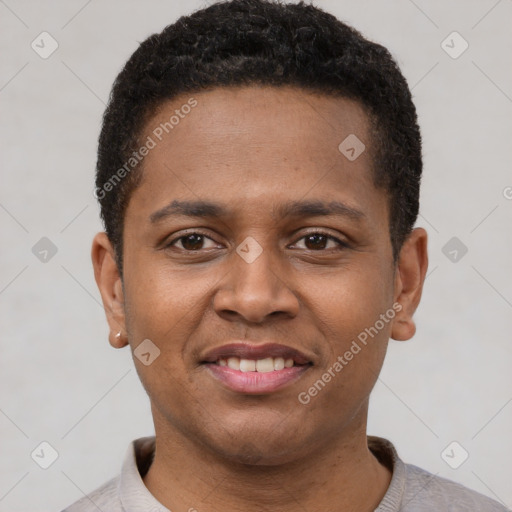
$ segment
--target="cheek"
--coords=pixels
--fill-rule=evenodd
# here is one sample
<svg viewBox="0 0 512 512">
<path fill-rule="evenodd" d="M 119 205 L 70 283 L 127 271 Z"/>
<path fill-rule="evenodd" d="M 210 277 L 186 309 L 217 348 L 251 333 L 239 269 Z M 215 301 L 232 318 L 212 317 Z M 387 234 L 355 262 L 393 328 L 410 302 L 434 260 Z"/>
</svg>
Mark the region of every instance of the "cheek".
<svg viewBox="0 0 512 512">
<path fill-rule="evenodd" d="M 348 341 L 355 339 L 362 332 L 374 325 L 381 315 L 391 308 L 393 295 L 392 282 L 392 276 L 389 270 L 385 271 L 375 261 L 371 264 L 363 262 L 350 264 L 336 272 L 332 272 L 325 276 L 303 279 L 303 293 L 308 306 L 315 318 L 326 339 L 330 339 L 332 347 L 342 351 Z M 389 330 L 390 326 L 389 322 L 379 328 L 385 335 Z M 370 254 L 366 259 L 372 259 Z"/>
<path fill-rule="evenodd" d="M 203 303 L 208 290 L 214 283 L 212 276 L 207 274 L 192 277 L 188 272 L 174 269 L 170 270 L 161 265 L 152 265 L 148 257 L 146 264 L 140 266 L 143 271 L 132 270 L 130 274 L 131 280 L 125 284 L 126 288 L 126 311 L 129 330 L 135 341 L 140 337 L 147 338 L 153 337 L 161 343 L 171 341 L 175 338 L 180 339 L 173 334 L 179 334 L 194 316 Z"/>
<path fill-rule="evenodd" d="M 374 386 L 384 362 L 389 336 L 391 321 L 381 321 L 379 316 L 387 311 L 382 301 L 378 301 L 369 296 L 366 304 L 356 300 L 349 294 L 338 301 L 329 301 L 330 314 L 321 319 L 321 313 L 317 314 L 319 321 L 319 330 L 322 330 L 329 347 L 324 351 L 325 357 L 300 391 L 297 399 L 306 409 L 311 418 L 322 418 L 322 422 L 331 426 L 334 431 L 340 427 L 340 423 L 354 417 L 366 402 Z"/>
<path fill-rule="evenodd" d="M 204 276 L 192 279 L 188 273 L 175 271 L 171 272 L 161 268 L 152 268 L 150 264 L 145 264 L 143 273 L 131 270 L 125 274 L 132 277 L 125 284 L 126 293 L 125 300 L 126 322 L 131 348 L 134 353 L 134 362 L 140 378 L 146 390 L 152 395 L 160 388 L 167 394 L 181 393 L 183 382 L 187 379 L 192 386 L 192 374 L 194 368 L 191 364 L 190 356 L 186 359 L 185 349 L 190 352 L 195 342 L 195 333 L 201 325 L 208 299 L 208 291 L 216 281 L 205 272 Z M 159 354 L 149 366 L 144 359 L 136 357 L 146 339 L 151 341 L 150 349 Z"/>
<path fill-rule="evenodd" d="M 326 407 L 331 403 L 339 402 L 341 408 L 356 406 L 372 390 L 383 363 L 394 314 L 392 304 L 391 273 L 385 273 L 374 264 L 377 270 L 371 271 L 372 266 L 366 264 L 359 273 L 356 268 L 347 268 L 326 280 L 311 282 L 309 288 L 309 302 L 318 330 L 322 333 L 324 357 L 314 377 L 307 383 L 312 387 L 305 391 L 311 400 Z"/>
</svg>

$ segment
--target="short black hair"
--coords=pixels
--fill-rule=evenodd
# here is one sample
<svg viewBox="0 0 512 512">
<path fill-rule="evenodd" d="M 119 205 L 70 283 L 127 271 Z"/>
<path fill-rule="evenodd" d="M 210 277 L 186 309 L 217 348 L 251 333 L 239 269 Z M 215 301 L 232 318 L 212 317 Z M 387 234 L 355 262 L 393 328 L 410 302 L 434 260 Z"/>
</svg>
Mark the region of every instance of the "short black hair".
<svg viewBox="0 0 512 512">
<path fill-rule="evenodd" d="M 288 4 L 275 0 L 229 0 L 216 3 L 179 19 L 159 33 L 149 36 L 131 56 L 115 80 L 104 116 L 99 142 L 96 178 L 96 196 L 99 200 L 105 229 L 114 249 L 119 270 L 122 274 L 122 255 L 124 215 L 131 194 L 140 181 L 141 171 L 139 162 L 127 169 L 126 163 L 140 146 L 144 128 L 161 104 L 180 95 L 220 87 L 263 85 L 279 87 L 287 85 L 326 95 L 344 97 L 358 101 L 364 108 L 370 122 L 372 143 L 372 176 L 375 186 L 386 190 L 389 204 L 390 236 L 395 264 L 402 245 L 414 226 L 419 210 L 419 192 L 422 168 L 421 140 L 416 111 L 407 83 L 394 59 L 386 48 L 363 37 L 358 31 L 318 8 L 303 2 Z"/>
</svg>

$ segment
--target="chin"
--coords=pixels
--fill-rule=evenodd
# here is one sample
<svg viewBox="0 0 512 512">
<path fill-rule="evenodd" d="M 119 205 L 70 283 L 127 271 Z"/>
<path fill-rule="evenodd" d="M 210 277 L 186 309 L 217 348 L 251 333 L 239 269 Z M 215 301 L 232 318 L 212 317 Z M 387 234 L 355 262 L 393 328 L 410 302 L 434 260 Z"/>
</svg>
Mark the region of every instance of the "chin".
<svg viewBox="0 0 512 512">
<path fill-rule="evenodd" d="M 290 435 L 290 431 L 278 433 L 274 429 L 264 433 L 258 432 L 258 435 L 252 435 L 249 430 L 242 431 L 237 436 L 236 432 L 227 438 L 219 439 L 209 439 L 208 445 L 217 456 L 225 459 L 231 463 L 237 463 L 250 466 L 276 466 L 286 464 L 308 456 L 311 446 L 305 439 Z"/>
</svg>

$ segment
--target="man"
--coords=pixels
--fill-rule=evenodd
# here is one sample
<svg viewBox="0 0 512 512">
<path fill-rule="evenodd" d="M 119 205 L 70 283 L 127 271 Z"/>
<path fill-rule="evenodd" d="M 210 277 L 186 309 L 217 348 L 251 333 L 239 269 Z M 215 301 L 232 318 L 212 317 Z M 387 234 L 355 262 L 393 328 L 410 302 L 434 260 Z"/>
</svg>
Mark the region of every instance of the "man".
<svg viewBox="0 0 512 512">
<path fill-rule="evenodd" d="M 121 474 L 65 511 L 240 511 L 244 510 L 315 511 L 503 511 L 501 504 L 401 461 L 390 441 L 366 435 L 369 396 L 383 363 L 389 338 L 408 341 L 415 333 L 413 315 L 419 303 L 427 267 L 427 233 L 416 227 L 421 170 L 421 141 L 415 110 L 407 84 L 388 51 L 319 9 L 302 3 L 286 5 L 264 0 L 235 0 L 216 4 L 182 19 L 142 43 L 115 81 L 99 141 L 96 189 L 106 230 L 95 237 L 92 250 L 94 269 L 110 328 L 110 342 L 115 348 L 130 345 L 139 376 L 151 402 L 156 437 L 138 439 L 130 447 Z"/>
</svg>

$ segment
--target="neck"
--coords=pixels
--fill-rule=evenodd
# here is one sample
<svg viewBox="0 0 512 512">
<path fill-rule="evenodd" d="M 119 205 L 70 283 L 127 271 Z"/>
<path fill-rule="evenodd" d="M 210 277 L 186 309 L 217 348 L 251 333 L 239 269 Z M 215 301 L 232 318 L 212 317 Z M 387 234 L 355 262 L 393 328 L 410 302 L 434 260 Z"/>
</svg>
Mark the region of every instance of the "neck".
<svg viewBox="0 0 512 512">
<path fill-rule="evenodd" d="M 296 511 L 298 506 L 304 510 L 329 512 L 342 510 L 363 512 L 375 510 L 386 492 L 391 479 L 391 471 L 379 463 L 368 447 L 366 433 L 366 414 L 356 427 L 331 440 L 324 441 L 307 455 L 279 465 L 249 464 L 233 462 L 192 440 L 155 418 L 156 446 L 154 460 L 143 480 L 149 491 L 164 505 L 171 510 L 197 510 L 203 512 L 240 511 L 253 510 L 256 503 L 259 507 L 286 512 Z"/>
</svg>

